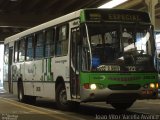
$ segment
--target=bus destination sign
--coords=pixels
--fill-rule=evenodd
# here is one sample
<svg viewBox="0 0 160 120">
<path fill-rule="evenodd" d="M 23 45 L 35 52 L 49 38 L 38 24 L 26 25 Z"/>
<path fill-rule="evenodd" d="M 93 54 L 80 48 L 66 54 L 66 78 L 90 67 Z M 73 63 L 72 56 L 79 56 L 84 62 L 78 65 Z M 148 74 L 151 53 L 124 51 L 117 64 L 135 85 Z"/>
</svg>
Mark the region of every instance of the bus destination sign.
<svg viewBox="0 0 160 120">
<path fill-rule="evenodd" d="M 138 15 L 122 14 L 108 14 L 108 18 L 109 20 L 118 21 L 138 21 L 136 22 L 141 21 L 142 21 L 141 17 Z"/>
<path fill-rule="evenodd" d="M 102 9 L 101 9 L 98 11 L 94 11 L 94 9 L 92 10 L 93 9 L 86 11 L 85 10 L 85 15 L 86 21 L 115 21 L 119 22 L 123 21 L 130 22 L 141 22 L 150 23 L 150 19 L 148 14 L 144 12 L 136 11 L 134 11 L 130 10 L 126 12 L 127 11 L 121 10 L 117 10 L 115 9 L 111 10 L 113 9 L 106 11 L 105 9 L 105 11 Z"/>
</svg>

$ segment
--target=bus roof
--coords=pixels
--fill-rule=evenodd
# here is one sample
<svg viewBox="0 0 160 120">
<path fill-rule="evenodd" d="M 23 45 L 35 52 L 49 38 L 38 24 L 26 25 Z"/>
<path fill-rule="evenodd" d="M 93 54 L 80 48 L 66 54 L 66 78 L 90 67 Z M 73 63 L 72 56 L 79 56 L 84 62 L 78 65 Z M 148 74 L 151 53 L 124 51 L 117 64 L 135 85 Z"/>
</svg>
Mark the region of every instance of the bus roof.
<svg viewBox="0 0 160 120">
<path fill-rule="evenodd" d="M 21 38 L 32 33 L 34 33 L 47 28 L 51 27 L 64 22 L 67 21 L 77 18 L 80 16 L 80 11 L 82 10 L 78 10 L 78 11 L 73 12 L 69 14 L 63 16 L 52 20 L 47 22 L 34 27 L 26 30 L 24 31 L 9 37 L 8 37 L 4 40 L 4 44 L 6 44 L 6 43 L 14 41 L 19 39 L 20 38 Z"/>
</svg>

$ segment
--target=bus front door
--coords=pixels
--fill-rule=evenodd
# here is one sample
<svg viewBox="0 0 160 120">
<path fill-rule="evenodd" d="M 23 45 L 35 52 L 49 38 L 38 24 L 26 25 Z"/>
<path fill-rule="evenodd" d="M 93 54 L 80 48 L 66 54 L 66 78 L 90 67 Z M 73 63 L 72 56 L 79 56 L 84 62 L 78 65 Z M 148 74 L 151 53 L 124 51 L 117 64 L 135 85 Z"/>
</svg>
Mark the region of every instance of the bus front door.
<svg viewBox="0 0 160 120">
<path fill-rule="evenodd" d="M 79 85 L 80 87 L 79 78 L 79 51 L 78 42 L 77 42 L 80 36 L 79 27 L 75 27 L 77 28 L 72 28 L 71 31 L 71 51 L 70 60 L 71 58 L 70 62 L 71 60 L 70 66 L 71 64 L 70 69 L 70 75 L 71 91 L 71 97 L 75 99 L 78 99 L 80 96 L 80 90 L 78 89 L 80 89 Z"/>
</svg>

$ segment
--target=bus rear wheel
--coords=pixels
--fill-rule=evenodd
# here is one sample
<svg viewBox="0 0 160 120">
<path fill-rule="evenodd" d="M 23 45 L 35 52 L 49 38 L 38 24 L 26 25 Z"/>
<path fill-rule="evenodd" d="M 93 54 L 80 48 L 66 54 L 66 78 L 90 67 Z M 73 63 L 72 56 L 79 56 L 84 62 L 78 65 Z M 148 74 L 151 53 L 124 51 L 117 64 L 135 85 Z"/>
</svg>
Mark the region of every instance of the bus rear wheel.
<svg viewBox="0 0 160 120">
<path fill-rule="evenodd" d="M 120 110 L 125 110 L 132 106 L 132 104 L 135 102 L 129 102 L 127 103 L 111 103 L 111 104 L 115 109 Z"/>
<path fill-rule="evenodd" d="M 28 96 L 24 95 L 24 91 L 23 84 L 20 82 L 18 85 L 18 98 L 19 102 L 23 102 L 31 104 L 34 104 L 36 101 L 36 97 L 34 96 Z"/>
<path fill-rule="evenodd" d="M 24 95 L 23 85 L 20 81 L 20 83 L 18 83 L 18 98 L 19 102 L 25 102 L 26 99 Z"/>
</svg>

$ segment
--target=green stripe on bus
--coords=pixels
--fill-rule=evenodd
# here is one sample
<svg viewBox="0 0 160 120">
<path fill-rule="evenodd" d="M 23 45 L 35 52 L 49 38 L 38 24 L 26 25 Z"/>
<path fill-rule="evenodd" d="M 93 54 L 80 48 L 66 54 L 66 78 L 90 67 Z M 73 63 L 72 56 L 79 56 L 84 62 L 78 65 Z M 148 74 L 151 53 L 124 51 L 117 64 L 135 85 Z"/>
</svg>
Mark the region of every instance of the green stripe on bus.
<svg viewBox="0 0 160 120">
<path fill-rule="evenodd" d="M 47 81 L 53 81 L 53 75 L 51 74 L 49 75 L 47 75 Z"/>
<path fill-rule="evenodd" d="M 83 9 L 80 14 L 80 20 L 81 24 L 83 22 L 85 22 L 85 13 Z"/>
<path fill-rule="evenodd" d="M 48 61 L 48 73 L 51 73 L 51 58 L 49 58 Z"/>
</svg>

